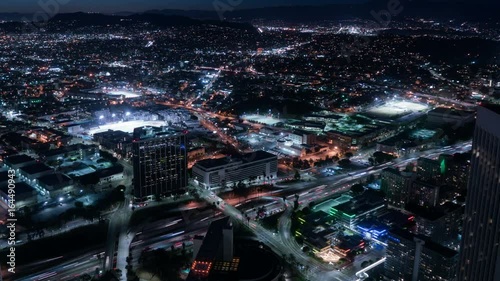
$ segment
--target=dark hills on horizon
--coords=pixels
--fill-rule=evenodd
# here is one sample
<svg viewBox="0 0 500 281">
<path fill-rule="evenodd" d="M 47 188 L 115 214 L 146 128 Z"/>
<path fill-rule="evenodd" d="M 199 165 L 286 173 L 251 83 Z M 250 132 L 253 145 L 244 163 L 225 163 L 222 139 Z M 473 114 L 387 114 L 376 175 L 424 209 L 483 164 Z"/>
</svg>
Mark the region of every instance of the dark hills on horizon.
<svg viewBox="0 0 500 281">
<path fill-rule="evenodd" d="M 374 0 L 360 4 L 336 4 L 317 6 L 310 5 L 294 6 L 285 6 L 261 8 L 228 11 L 204 10 L 178 10 L 172 9 L 154 10 L 146 11 L 149 13 L 159 13 L 169 15 L 181 15 L 194 18 L 219 19 L 221 14 L 228 20 L 236 19 L 245 20 L 260 19 L 294 21 L 298 22 L 303 21 L 340 20 L 358 18 L 373 19 L 371 12 L 374 11 L 387 10 L 388 6 L 391 1 L 396 1 L 403 10 L 397 17 L 418 17 L 438 19 L 449 19 L 483 21 L 492 20 L 500 20 L 500 1 L 493 3 L 487 3 L 479 1 L 474 3 L 470 3 L 459 1 L 438 2 L 430 0 Z"/>
<path fill-rule="evenodd" d="M 220 21 L 222 16 L 229 21 L 248 21 L 256 19 L 277 20 L 282 20 L 290 22 L 305 22 L 331 20 L 342 20 L 358 18 L 373 19 L 372 11 L 388 10 L 388 4 L 393 1 L 398 1 L 402 11 L 393 18 L 418 17 L 444 20 L 449 19 L 476 21 L 500 21 L 500 1 L 481 1 L 473 3 L 462 1 L 454 1 L 438 2 L 431 0 L 373 0 L 362 4 L 336 4 L 317 6 L 310 5 L 294 6 L 285 6 L 235 10 L 230 11 L 216 10 L 184 10 L 172 9 L 150 10 L 141 13 L 137 13 L 124 11 L 111 14 L 97 14 L 93 13 L 89 15 L 100 15 L 104 17 L 95 16 L 100 20 L 105 20 L 104 16 L 131 17 L 138 19 L 142 17 L 150 17 L 154 22 L 159 20 L 152 15 L 159 15 L 179 17 L 180 24 L 190 24 L 188 18 L 199 20 L 213 20 Z M 23 21 L 30 20 L 34 17 L 30 14 L 14 13 L 0 13 L 0 20 L 9 21 Z M 62 13 L 54 17 L 72 17 L 67 15 L 79 15 L 88 13 Z M 114 18 L 108 18 L 110 22 Z"/>
<path fill-rule="evenodd" d="M 251 32 L 257 33 L 257 29 L 248 23 L 243 23 L 205 19 L 196 19 L 184 16 L 176 15 L 167 15 L 156 13 L 146 13 L 127 15 L 109 15 L 97 13 L 91 13 L 77 12 L 75 13 L 61 13 L 54 16 L 46 23 L 36 23 L 31 26 L 38 28 L 43 28 L 48 31 L 57 31 L 74 30 L 78 28 L 91 26 L 95 27 L 116 26 L 121 26 L 125 27 L 140 23 L 147 23 L 152 26 L 157 27 L 172 27 L 210 25 L 229 28 L 244 30 Z M 22 31 L 27 30 L 26 25 L 32 25 L 13 20 L 13 22 L 7 22 L 0 25 L 8 31 Z M 30 21 L 25 19 L 21 21 Z"/>
</svg>

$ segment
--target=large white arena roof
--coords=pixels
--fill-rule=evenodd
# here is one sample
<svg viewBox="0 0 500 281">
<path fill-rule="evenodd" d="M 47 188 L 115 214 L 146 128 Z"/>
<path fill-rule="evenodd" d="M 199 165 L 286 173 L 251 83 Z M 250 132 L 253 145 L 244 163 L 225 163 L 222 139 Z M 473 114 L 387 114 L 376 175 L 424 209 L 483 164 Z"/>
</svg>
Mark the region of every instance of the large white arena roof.
<svg viewBox="0 0 500 281">
<path fill-rule="evenodd" d="M 95 135 L 93 134 L 109 131 L 107 130 L 122 131 L 128 133 L 133 133 L 134 129 L 137 128 L 146 126 L 157 127 L 165 126 L 167 124 L 163 121 L 129 121 L 125 122 L 122 122 L 110 124 L 102 125 L 96 128 L 92 128 L 89 132 L 90 135 Z"/>
<path fill-rule="evenodd" d="M 136 93 L 128 91 L 114 91 L 110 92 L 106 95 L 113 96 L 123 96 L 127 99 L 132 98 L 136 98 L 141 97 L 141 94 Z"/>
</svg>

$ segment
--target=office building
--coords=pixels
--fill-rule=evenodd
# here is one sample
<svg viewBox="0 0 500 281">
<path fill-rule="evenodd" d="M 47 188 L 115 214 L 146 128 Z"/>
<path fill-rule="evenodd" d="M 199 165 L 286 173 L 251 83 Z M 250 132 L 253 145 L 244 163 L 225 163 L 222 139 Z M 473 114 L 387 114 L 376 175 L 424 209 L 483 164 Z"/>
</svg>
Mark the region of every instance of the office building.
<svg viewBox="0 0 500 281">
<path fill-rule="evenodd" d="M 455 251 L 440 245 L 432 241 L 427 237 L 413 234 L 405 230 L 395 228 L 389 231 L 388 238 L 388 242 L 384 276 L 385 280 L 404 281 L 450 281 L 455 280 L 458 260 L 458 253 Z"/>
<path fill-rule="evenodd" d="M 204 237 L 197 236 L 194 238 L 193 257 L 193 262 L 188 275 L 186 281 L 233 281 L 242 280 L 265 281 L 275 281 L 282 280 L 281 276 L 283 269 L 280 263 L 279 257 L 270 249 L 261 243 L 256 241 L 241 239 L 235 241 L 233 234 L 233 225 L 229 217 L 213 221 L 210 225 L 206 234 Z"/>
<path fill-rule="evenodd" d="M 134 190 L 135 199 L 142 200 L 150 200 L 157 196 L 176 194 L 184 192 L 187 186 L 187 161 L 186 136 L 184 132 L 174 131 L 167 128 L 149 127 L 143 127 L 134 129 L 133 150 Z"/>
<path fill-rule="evenodd" d="M 295 145 L 300 145 L 304 144 L 308 145 L 312 145 L 316 144 L 316 135 L 313 133 L 307 131 L 301 130 L 295 130 L 289 134 L 288 137 Z"/>
<path fill-rule="evenodd" d="M 458 246 L 463 220 L 464 207 L 460 205 L 449 202 L 443 204 L 435 207 L 424 207 L 416 205 L 411 205 L 407 206 L 406 210 L 415 216 L 415 224 L 414 232 L 418 234 L 424 235 L 430 238 L 435 242 L 449 246 L 449 245 Z"/>
<path fill-rule="evenodd" d="M 200 185 L 208 189 L 217 187 L 233 185 L 254 178 L 263 182 L 271 182 L 277 178 L 278 163 L 277 162 L 277 156 L 264 151 L 257 151 L 234 157 L 228 157 L 216 159 L 209 159 L 200 161 L 195 164 L 193 168 L 193 177 Z"/>
<path fill-rule="evenodd" d="M 440 187 L 436 185 L 430 183 L 419 181 L 415 181 L 412 185 L 409 194 L 409 203 L 424 207 L 433 207 L 437 206 L 440 202 Z"/>
<path fill-rule="evenodd" d="M 442 165 L 445 172 L 443 179 L 444 183 L 450 186 L 453 186 L 456 190 L 461 191 L 466 191 L 470 172 L 471 157 L 471 153 L 465 153 L 463 154 L 445 155 L 447 154 L 440 155 L 439 160 Z"/>
<path fill-rule="evenodd" d="M 187 281 L 204 280 L 237 280 L 239 263 L 239 258 L 234 257 L 233 242 L 233 226 L 229 217 L 226 217 L 212 222 L 203 240 L 197 238 L 193 253 L 194 259 Z"/>
<path fill-rule="evenodd" d="M 460 266 L 458 277 L 458 281 L 483 281 L 488 280 L 495 281 L 500 280 L 500 162 L 500 108 L 491 106 L 478 107 L 478 116 L 474 134 L 472 150 L 471 171 L 468 187 L 461 250 Z"/>
<path fill-rule="evenodd" d="M 417 162 L 417 174 L 419 179 L 423 181 L 428 181 L 433 182 L 437 181 L 442 174 L 444 174 L 445 170 L 444 162 L 439 162 L 439 161 L 427 158 L 419 158 Z"/>
<path fill-rule="evenodd" d="M 386 196 L 387 201 L 389 205 L 399 208 L 403 208 L 409 199 L 409 195 L 412 185 L 416 178 L 416 174 L 411 172 L 402 172 L 397 169 L 391 168 L 387 168 L 382 171 L 381 176 L 381 190 Z"/>
</svg>

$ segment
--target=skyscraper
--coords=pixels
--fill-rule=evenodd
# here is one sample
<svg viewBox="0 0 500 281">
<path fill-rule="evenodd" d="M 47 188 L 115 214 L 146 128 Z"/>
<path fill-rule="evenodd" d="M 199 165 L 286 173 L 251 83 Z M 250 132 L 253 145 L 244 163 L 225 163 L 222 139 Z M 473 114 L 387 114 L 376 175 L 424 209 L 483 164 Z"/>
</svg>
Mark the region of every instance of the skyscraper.
<svg viewBox="0 0 500 281">
<path fill-rule="evenodd" d="M 183 192 L 187 186 L 187 162 L 186 135 L 182 132 L 172 130 L 167 128 L 147 127 L 143 127 L 134 129 L 133 150 L 134 190 L 134 195 L 138 200 L 151 199 L 156 196 L 175 194 Z"/>
<path fill-rule="evenodd" d="M 458 275 L 458 281 L 500 281 L 500 161 L 500 109 L 490 106 L 478 108 L 477 122 L 474 134 L 471 167 L 471 174 L 469 179 L 464 224 L 461 247 L 460 265 Z"/>
</svg>

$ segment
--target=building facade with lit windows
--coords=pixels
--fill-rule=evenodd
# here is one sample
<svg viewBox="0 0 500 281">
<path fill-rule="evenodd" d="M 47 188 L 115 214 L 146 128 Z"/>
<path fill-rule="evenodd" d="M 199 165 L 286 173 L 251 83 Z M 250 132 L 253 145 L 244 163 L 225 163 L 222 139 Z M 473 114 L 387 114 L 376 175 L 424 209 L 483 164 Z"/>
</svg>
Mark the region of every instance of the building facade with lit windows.
<svg viewBox="0 0 500 281">
<path fill-rule="evenodd" d="M 405 230 L 396 228 L 389 231 L 386 251 L 386 261 L 384 265 L 384 280 L 399 281 L 452 281 L 456 280 L 456 270 L 458 262 L 458 252 L 442 246 L 432 241 L 427 237 L 413 234 Z"/>
<path fill-rule="evenodd" d="M 461 232 L 463 220 L 464 207 L 460 205 L 449 202 L 443 204 L 435 207 L 422 207 L 424 206 L 411 205 L 406 208 L 407 211 L 415 215 L 415 233 L 421 234 L 431 238 L 435 242 L 448 245 L 452 244 L 458 246 L 459 242 L 459 235 Z"/>
<path fill-rule="evenodd" d="M 488 106 L 478 108 L 478 116 L 473 139 L 472 151 L 471 172 L 468 185 L 465 214 L 461 247 L 461 254 L 458 281 L 471 281 L 500 280 L 500 158 L 500 107 Z"/>
<path fill-rule="evenodd" d="M 149 127 L 142 127 L 134 129 L 133 150 L 134 190 L 134 197 L 139 200 L 150 200 L 157 196 L 185 193 L 188 182 L 187 173 L 187 161 L 186 138 L 185 132 L 175 131 L 167 128 Z"/>
<path fill-rule="evenodd" d="M 435 207 L 440 203 L 440 187 L 426 182 L 419 181 L 415 181 L 412 185 L 409 193 L 409 197 L 408 201 L 419 206 L 428 207 L 430 208 Z"/>
<path fill-rule="evenodd" d="M 261 182 L 271 182 L 277 179 L 278 165 L 277 156 L 264 151 L 257 151 L 245 154 L 238 157 L 228 157 L 216 159 L 210 159 L 199 161 L 193 166 L 193 176 L 199 185 L 208 189 L 235 184 L 246 181 L 254 177 Z"/>
<path fill-rule="evenodd" d="M 370 190 L 366 190 L 363 194 L 356 197 L 347 202 L 331 208 L 329 214 L 346 227 L 350 229 L 355 230 L 357 226 L 358 222 L 380 215 L 387 209 L 383 196 L 378 192 Z"/>
<path fill-rule="evenodd" d="M 207 233 L 201 242 L 195 246 L 193 253 L 194 260 L 192 264 L 190 272 L 187 278 L 187 281 L 214 280 L 214 277 L 221 274 L 225 276 L 223 280 L 237 280 L 239 263 L 239 257 L 234 257 L 233 242 L 233 226 L 229 217 L 226 217 L 212 222 L 209 227 Z"/>
<path fill-rule="evenodd" d="M 432 181 L 436 179 L 442 174 L 444 174 L 444 162 L 441 162 L 433 159 L 425 158 L 419 158 L 417 161 L 417 174 L 420 180 L 425 181 Z"/>
<path fill-rule="evenodd" d="M 382 171 L 381 176 L 381 190 L 386 196 L 388 204 L 397 208 L 404 208 L 409 199 L 409 196 L 412 185 L 416 178 L 416 174 L 411 172 L 402 172 L 397 169 L 393 168 L 387 168 Z"/>
<path fill-rule="evenodd" d="M 282 280 L 281 277 L 283 270 L 278 256 L 269 248 L 260 242 L 252 240 L 245 240 L 235 239 L 233 235 L 233 225 L 229 216 L 224 218 L 212 221 L 204 237 L 197 236 L 194 241 L 193 256 L 193 261 L 186 281 L 234 281 L 241 280 L 264 281 L 275 281 Z"/>
</svg>

